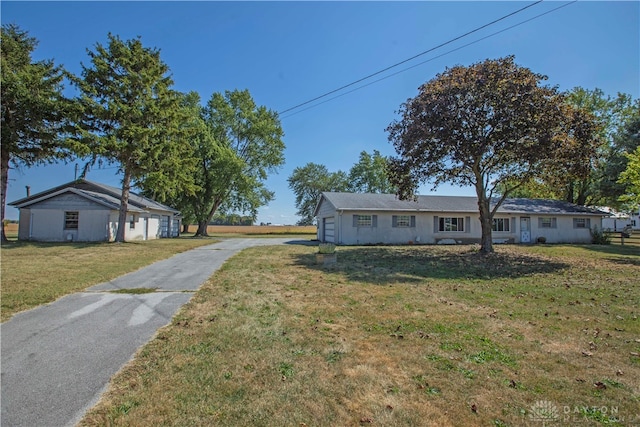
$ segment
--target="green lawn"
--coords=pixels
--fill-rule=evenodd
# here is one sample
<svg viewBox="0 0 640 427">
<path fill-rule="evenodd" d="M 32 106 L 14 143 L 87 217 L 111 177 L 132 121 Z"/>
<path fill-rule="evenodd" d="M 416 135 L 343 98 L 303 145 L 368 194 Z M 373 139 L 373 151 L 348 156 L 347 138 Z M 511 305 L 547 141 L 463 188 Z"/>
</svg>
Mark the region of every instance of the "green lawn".
<svg viewBox="0 0 640 427">
<path fill-rule="evenodd" d="M 337 265 L 328 268 L 316 264 L 314 247 L 289 245 L 248 249 L 229 260 L 173 319 L 113 380 L 109 390 L 83 420 L 80 425 L 193 426 L 209 425 L 296 426 L 422 425 L 451 426 L 633 425 L 640 422 L 640 251 L 637 247 L 548 245 L 496 247 L 496 253 L 485 257 L 469 246 L 339 247 Z"/>
<path fill-rule="evenodd" d="M 122 244 L 112 243 L 35 243 L 14 241 L 2 245 L 0 250 L 1 264 L 1 320 L 5 321 L 18 312 L 51 302 L 64 295 L 82 290 L 90 286 L 109 280 L 180 252 L 204 245 L 214 243 L 213 239 L 178 238 L 176 239 L 162 239 Z"/>
</svg>

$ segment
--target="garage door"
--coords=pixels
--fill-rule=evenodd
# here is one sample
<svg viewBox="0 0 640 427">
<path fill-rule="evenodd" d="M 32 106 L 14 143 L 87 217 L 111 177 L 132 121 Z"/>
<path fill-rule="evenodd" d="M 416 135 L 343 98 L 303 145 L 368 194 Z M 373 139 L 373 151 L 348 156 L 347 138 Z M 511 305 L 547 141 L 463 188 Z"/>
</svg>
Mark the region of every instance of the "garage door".
<svg viewBox="0 0 640 427">
<path fill-rule="evenodd" d="M 335 242 L 334 238 L 335 226 L 334 217 L 326 217 L 328 218 L 323 218 L 323 241 L 326 242 L 330 242 L 334 243 Z"/>
</svg>

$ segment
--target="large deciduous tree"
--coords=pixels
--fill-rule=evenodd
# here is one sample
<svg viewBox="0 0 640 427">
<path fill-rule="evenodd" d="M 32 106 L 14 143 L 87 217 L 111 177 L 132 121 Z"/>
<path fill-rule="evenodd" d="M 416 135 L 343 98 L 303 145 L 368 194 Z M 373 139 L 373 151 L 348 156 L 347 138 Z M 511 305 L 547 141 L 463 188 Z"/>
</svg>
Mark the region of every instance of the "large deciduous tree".
<svg viewBox="0 0 640 427">
<path fill-rule="evenodd" d="M 294 193 L 296 197 L 295 202 L 297 210 L 296 215 L 301 216 L 298 225 L 311 225 L 314 221 L 313 213 L 321 193 L 327 191 L 335 191 L 340 192 L 349 190 L 349 182 L 347 174 L 343 171 L 331 172 L 324 165 L 313 163 L 308 163 L 304 166 L 295 168 L 293 172 L 288 179 L 289 187 Z"/>
<path fill-rule="evenodd" d="M 108 34 L 108 45 L 96 44 L 95 51 L 87 50 L 91 63 L 88 67 L 83 65 L 82 78 L 76 80 L 81 93 L 80 101 L 83 108 L 84 118 L 79 126 L 80 139 L 88 148 L 94 158 L 100 158 L 118 164 L 122 176 L 122 190 L 116 242 L 124 242 L 127 209 L 130 190 L 133 184 L 146 179 L 147 186 L 163 187 L 162 194 L 169 195 L 181 191 L 188 176 L 188 168 L 182 160 L 190 158 L 180 124 L 183 120 L 182 95 L 172 89 L 173 82 L 169 74 L 169 68 L 160 58 L 159 49 L 144 47 L 139 38 L 123 41 L 117 36 Z"/>
<path fill-rule="evenodd" d="M 274 194 L 266 188 L 264 181 L 284 163 L 284 150 L 283 133 L 277 113 L 262 106 L 257 106 L 248 90 L 235 90 L 222 93 L 214 93 L 202 111 L 202 118 L 206 126 L 206 131 L 193 141 L 195 156 L 198 160 L 198 169 L 196 173 L 196 183 L 199 188 L 191 199 L 198 226 L 196 236 L 207 236 L 207 227 L 217 210 L 249 212 L 255 218 L 258 208 L 273 199 Z"/>
<path fill-rule="evenodd" d="M 74 112 L 73 103 L 63 96 L 65 73 L 62 67 L 54 65 L 53 60 L 33 61 L 31 56 L 37 45 L 37 40 L 15 25 L 3 25 L 1 32 L 1 163 L 1 240 L 6 241 L 4 227 L 6 192 L 8 185 L 9 169 L 24 166 L 28 167 L 35 164 L 51 162 L 68 157 L 71 153 L 64 139 Z"/>
<path fill-rule="evenodd" d="M 420 183 L 430 182 L 435 187 L 444 182 L 465 186 L 473 186 L 476 192 L 482 232 L 481 249 L 483 253 L 492 252 L 492 222 L 494 214 L 509 194 L 536 174 L 539 168 L 552 157 L 560 155 L 569 147 L 580 148 L 591 136 L 588 130 L 589 119 L 567 107 L 558 89 L 541 84 L 547 77 L 517 65 L 511 56 L 494 60 L 486 60 L 467 67 L 459 66 L 448 69 L 420 87 L 418 95 L 402 104 L 400 109 L 401 119 L 391 123 L 387 130 L 397 153 L 390 166 L 391 181 L 398 186 L 398 194 L 402 199 L 411 198 Z M 581 124 L 580 129 L 574 129 L 574 124 Z M 495 199 L 499 188 L 502 193 Z"/>
</svg>

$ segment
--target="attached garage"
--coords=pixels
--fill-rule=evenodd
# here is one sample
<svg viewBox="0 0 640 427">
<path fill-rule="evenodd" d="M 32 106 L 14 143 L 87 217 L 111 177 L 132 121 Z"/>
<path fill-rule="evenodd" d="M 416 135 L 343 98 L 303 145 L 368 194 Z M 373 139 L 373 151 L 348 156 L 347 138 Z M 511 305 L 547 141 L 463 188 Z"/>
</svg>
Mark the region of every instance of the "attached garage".
<svg viewBox="0 0 640 427">
<path fill-rule="evenodd" d="M 322 229 L 323 231 L 323 235 L 321 241 L 326 242 L 335 243 L 335 217 L 327 217 L 323 219 Z"/>
</svg>

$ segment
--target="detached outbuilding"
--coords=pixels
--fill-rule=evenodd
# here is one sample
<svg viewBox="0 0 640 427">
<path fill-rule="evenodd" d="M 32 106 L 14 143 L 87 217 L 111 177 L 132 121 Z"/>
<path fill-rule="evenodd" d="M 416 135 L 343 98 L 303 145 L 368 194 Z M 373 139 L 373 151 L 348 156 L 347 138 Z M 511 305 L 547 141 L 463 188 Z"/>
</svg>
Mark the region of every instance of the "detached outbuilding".
<svg viewBox="0 0 640 427">
<path fill-rule="evenodd" d="M 118 224 L 121 189 L 114 187 L 80 179 L 10 203 L 8 204 L 19 209 L 19 223 L 18 240 L 25 240 L 55 242 L 68 241 L 98 242 L 115 240 Z M 125 240 L 146 240 L 178 236 L 180 223 L 179 211 L 131 191 L 127 211 L 127 224 L 125 230 Z"/>
<path fill-rule="evenodd" d="M 391 194 L 371 194 L 326 192 L 321 195 L 314 213 L 318 226 L 318 239 L 322 242 L 350 245 L 373 244 L 406 244 L 410 243 L 445 244 L 479 243 L 482 235 L 478 209 L 477 198 L 453 196 L 417 196 L 417 200 L 404 201 Z M 548 243 L 591 243 L 591 229 L 602 229 L 602 218 L 609 215 L 599 210 L 555 200 L 521 199 L 505 199 L 494 217 L 492 237 L 495 243 L 532 243 L 543 239 Z"/>
</svg>

